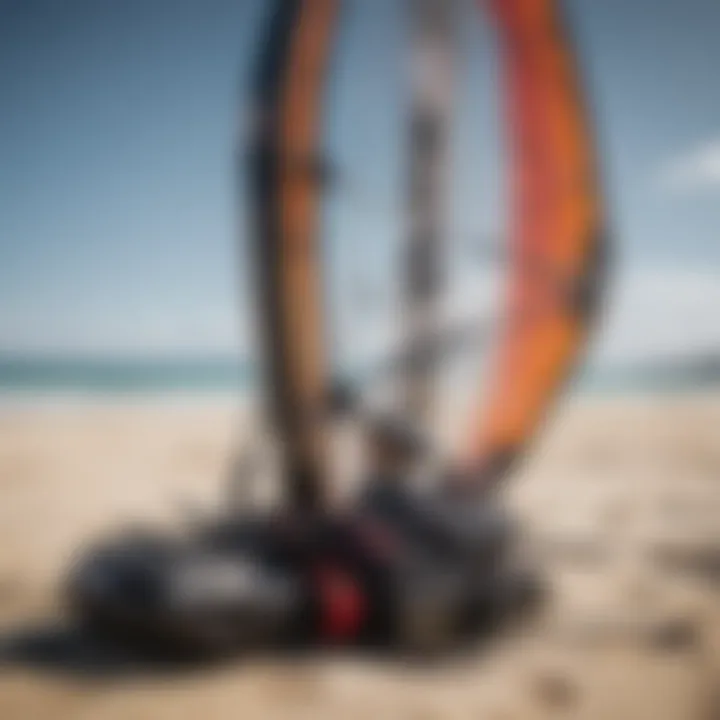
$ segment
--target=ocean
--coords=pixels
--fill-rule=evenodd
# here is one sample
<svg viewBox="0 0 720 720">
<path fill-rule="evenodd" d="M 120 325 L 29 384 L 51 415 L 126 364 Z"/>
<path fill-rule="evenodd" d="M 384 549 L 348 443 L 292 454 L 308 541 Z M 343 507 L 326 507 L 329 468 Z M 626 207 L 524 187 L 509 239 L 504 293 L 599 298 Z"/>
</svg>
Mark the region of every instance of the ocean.
<svg viewBox="0 0 720 720">
<path fill-rule="evenodd" d="M 242 393 L 255 383 L 252 364 L 235 358 L 106 358 L 0 357 L 0 394 L 23 395 L 134 395 L 187 393 L 214 394 Z"/>
<path fill-rule="evenodd" d="M 257 370 L 251 362 L 235 357 L 177 358 L 83 358 L 35 356 L 0 356 L 0 396 L 95 396 L 193 395 L 241 395 L 253 388 L 257 380 Z M 637 391 L 665 391 L 699 389 L 720 384 L 720 361 L 714 357 L 703 356 L 684 361 L 631 363 L 607 365 L 589 364 L 574 378 L 573 389 L 582 392 L 618 393 Z M 363 372 L 356 372 L 351 375 L 361 380 Z"/>
</svg>

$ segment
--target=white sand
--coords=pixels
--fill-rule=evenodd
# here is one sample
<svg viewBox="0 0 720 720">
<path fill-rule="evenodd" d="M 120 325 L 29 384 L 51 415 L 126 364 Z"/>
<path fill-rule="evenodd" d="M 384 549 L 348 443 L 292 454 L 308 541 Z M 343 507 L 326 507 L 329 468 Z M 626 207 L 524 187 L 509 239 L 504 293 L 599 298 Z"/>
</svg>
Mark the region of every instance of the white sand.
<svg viewBox="0 0 720 720">
<path fill-rule="evenodd" d="M 1 720 L 192 718 L 466 718 L 500 720 L 565 717 L 616 720 L 718 720 L 720 716 L 720 569 L 720 394 L 642 398 L 585 399 L 564 405 L 509 492 L 510 499 L 526 522 L 530 539 L 553 583 L 553 595 L 544 614 L 524 630 L 502 638 L 472 658 L 431 669 L 384 667 L 353 657 L 314 659 L 300 666 L 287 661 L 251 660 L 185 677 L 90 680 L 85 676 L 12 664 L 0 669 L 0 716 Z M 189 501 L 210 507 L 218 496 L 239 428 L 249 424 L 230 403 L 178 404 L 81 404 L 71 408 L 24 406 L 0 413 L 0 635 L 56 613 L 54 588 L 59 573 L 78 544 L 124 519 L 177 515 Z M 702 552 L 716 570 L 695 567 Z"/>
</svg>

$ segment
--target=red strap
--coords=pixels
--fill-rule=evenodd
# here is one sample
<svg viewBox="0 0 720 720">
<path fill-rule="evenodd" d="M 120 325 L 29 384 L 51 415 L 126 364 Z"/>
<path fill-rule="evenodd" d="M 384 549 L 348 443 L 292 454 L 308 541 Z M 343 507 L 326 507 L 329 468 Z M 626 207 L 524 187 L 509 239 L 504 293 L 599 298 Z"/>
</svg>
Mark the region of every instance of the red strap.
<svg viewBox="0 0 720 720">
<path fill-rule="evenodd" d="M 344 570 L 333 565 L 323 565 L 317 569 L 316 574 L 321 607 L 321 634 L 323 638 L 334 641 L 346 641 L 356 638 L 366 614 L 366 601 L 361 589 L 355 578 Z"/>
</svg>

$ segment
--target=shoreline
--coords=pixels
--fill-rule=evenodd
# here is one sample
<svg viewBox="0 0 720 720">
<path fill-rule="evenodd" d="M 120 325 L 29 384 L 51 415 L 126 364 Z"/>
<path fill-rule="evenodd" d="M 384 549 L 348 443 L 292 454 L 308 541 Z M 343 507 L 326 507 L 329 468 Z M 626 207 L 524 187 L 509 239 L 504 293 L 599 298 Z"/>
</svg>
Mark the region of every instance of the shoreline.
<svg viewBox="0 0 720 720">
<path fill-rule="evenodd" d="M 222 407 L 246 409 L 258 400 L 258 394 L 253 388 L 248 390 L 193 388 L 165 390 L 112 391 L 84 390 L 41 390 L 0 388 L 0 416 L 19 411 L 45 410 L 52 411 L 87 408 L 141 408 L 164 407 L 173 408 Z M 695 384 L 687 383 L 607 387 L 602 387 L 579 383 L 571 386 L 560 396 L 559 403 L 590 402 L 595 403 L 638 399 L 695 398 L 720 396 L 720 382 Z"/>
<path fill-rule="evenodd" d="M 228 391 L 208 391 L 204 390 L 141 392 L 68 392 L 64 391 L 50 392 L 22 391 L 0 391 L 0 417 L 36 412 L 61 413 L 65 411 L 71 411 L 99 409 L 211 409 L 220 408 L 232 410 L 245 410 L 253 404 L 254 392 L 240 393 Z"/>
</svg>

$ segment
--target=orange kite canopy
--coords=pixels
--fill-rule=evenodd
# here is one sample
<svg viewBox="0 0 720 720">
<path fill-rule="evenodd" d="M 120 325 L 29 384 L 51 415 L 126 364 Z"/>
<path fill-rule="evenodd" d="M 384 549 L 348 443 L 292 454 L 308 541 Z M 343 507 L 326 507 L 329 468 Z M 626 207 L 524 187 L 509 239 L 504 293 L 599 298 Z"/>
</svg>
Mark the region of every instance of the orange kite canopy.
<svg viewBox="0 0 720 720">
<path fill-rule="evenodd" d="M 604 270 L 604 224 L 591 131 L 582 99 L 576 63 L 557 0 L 491 0 L 487 3 L 500 39 L 506 120 L 511 168 L 511 219 L 510 256 L 506 313 L 492 378 L 489 404 L 479 408 L 464 448 L 463 465 L 484 484 L 494 484 L 503 476 L 533 436 L 550 402 L 573 368 L 584 345 L 592 319 L 596 314 Z"/>
</svg>

